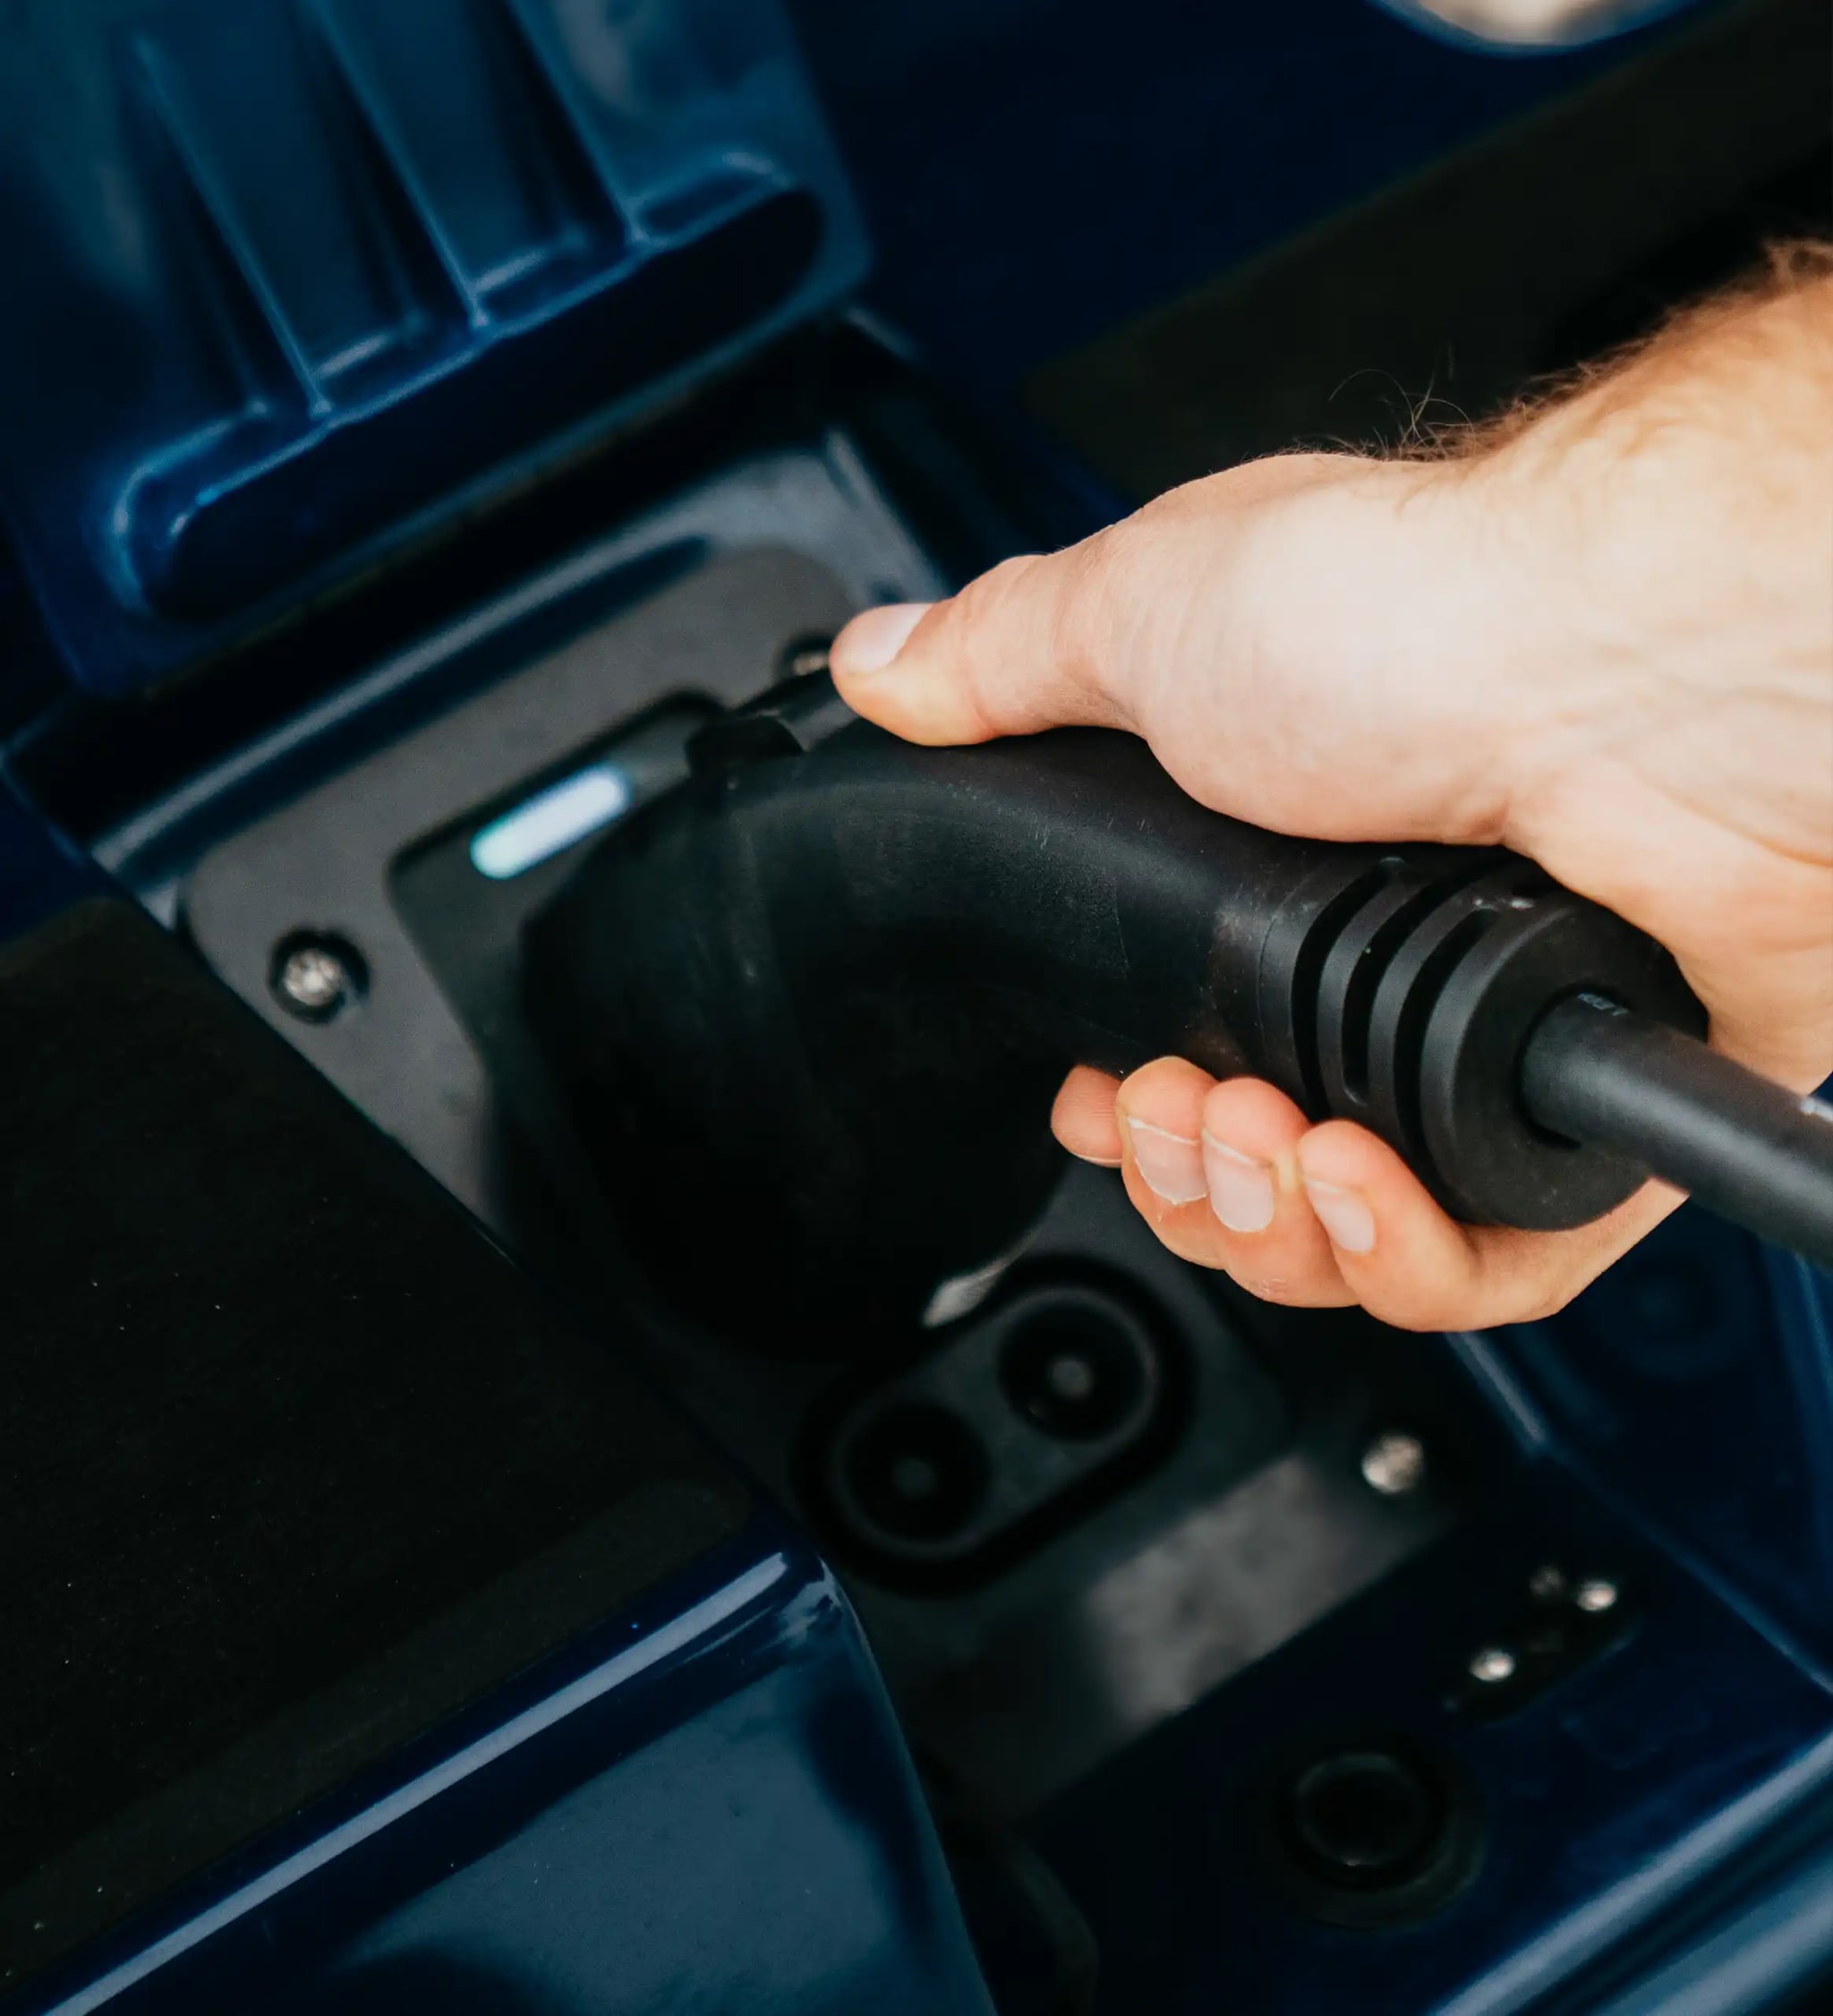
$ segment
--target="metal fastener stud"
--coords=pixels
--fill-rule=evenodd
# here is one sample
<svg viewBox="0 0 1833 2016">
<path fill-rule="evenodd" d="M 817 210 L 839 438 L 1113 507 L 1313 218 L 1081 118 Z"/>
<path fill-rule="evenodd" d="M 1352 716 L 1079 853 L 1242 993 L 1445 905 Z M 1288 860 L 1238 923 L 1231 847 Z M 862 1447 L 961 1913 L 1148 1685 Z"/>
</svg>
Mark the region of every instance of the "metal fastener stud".
<svg viewBox="0 0 1833 2016">
<path fill-rule="evenodd" d="M 1573 1600 L 1579 1609 L 1590 1614 L 1600 1614 L 1614 1609 L 1619 1599 L 1619 1591 L 1615 1584 L 1605 1578 L 1592 1577 L 1581 1582 L 1574 1592 Z"/>
<path fill-rule="evenodd" d="M 1473 1679 L 1483 1685 L 1499 1685 L 1513 1678 L 1517 1669 L 1517 1661 L 1513 1653 L 1505 1646 L 1492 1645 L 1480 1649 L 1470 1660 L 1468 1670 Z"/>
<path fill-rule="evenodd" d="M 1383 1497 L 1396 1498 L 1411 1494 L 1424 1482 L 1428 1466 L 1426 1448 L 1417 1436 L 1402 1431 L 1387 1431 L 1376 1437 L 1364 1451 L 1360 1462 L 1360 1474 L 1368 1486 Z"/>
<path fill-rule="evenodd" d="M 328 1021 L 356 997 L 361 988 L 360 973 L 354 956 L 328 939 L 302 937 L 284 944 L 277 951 L 272 978 L 273 990 L 281 1005 L 298 1019 L 317 1022 Z"/>
</svg>

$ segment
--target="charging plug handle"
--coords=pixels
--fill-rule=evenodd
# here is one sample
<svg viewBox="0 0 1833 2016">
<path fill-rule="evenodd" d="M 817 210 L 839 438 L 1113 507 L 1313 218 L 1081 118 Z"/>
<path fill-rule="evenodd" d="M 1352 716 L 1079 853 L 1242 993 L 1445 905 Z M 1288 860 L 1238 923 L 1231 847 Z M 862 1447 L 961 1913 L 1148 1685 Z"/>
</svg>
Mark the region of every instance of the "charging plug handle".
<svg viewBox="0 0 1833 2016">
<path fill-rule="evenodd" d="M 1272 834 L 1205 809 L 1180 790 L 1135 737 L 1071 729 L 965 748 L 914 747 L 849 716 L 823 677 L 780 688 L 703 733 L 693 779 L 608 836 L 528 931 L 524 969 L 529 1017 L 639 1243 L 695 1286 L 846 1322 L 918 1306 L 940 1277 L 986 1260 L 1023 1233 L 1058 1169 L 1045 1126 L 1051 1087 L 1076 1062 L 1125 1072 L 1156 1055 L 1182 1055 L 1217 1076 L 1253 1073 L 1278 1084 L 1313 1118 L 1351 1117 L 1394 1145 L 1444 1205 L 1464 1221 L 1558 1230 L 1598 1218 L 1658 1171 L 1719 1209 L 1820 1253 L 1833 1207 L 1833 1127 L 1803 1119 L 1777 1135 L 1779 1092 L 1703 1049 L 1704 1013 L 1665 949 L 1504 850 L 1319 842 Z M 716 1210 L 729 1266 L 710 1271 L 697 1243 Z M 682 1238 L 679 1196 L 692 1196 L 702 1232 Z"/>
</svg>

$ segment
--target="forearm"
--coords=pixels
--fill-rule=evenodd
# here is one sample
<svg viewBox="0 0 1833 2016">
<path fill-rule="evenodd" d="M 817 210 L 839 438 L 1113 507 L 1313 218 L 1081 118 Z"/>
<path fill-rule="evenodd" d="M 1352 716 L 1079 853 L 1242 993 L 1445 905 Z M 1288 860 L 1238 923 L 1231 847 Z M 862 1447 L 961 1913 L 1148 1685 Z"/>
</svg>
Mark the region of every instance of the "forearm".
<svg viewBox="0 0 1833 2016">
<path fill-rule="evenodd" d="M 1565 397 L 1522 408 L 1477 441 L 1469 474 L 1511 538 L 1513 561 L 1544 578 L 1549 605 L 1601 653 L 1659 658 L 1665 675 L 1710 687 L 1758 676 L 1817 706 L 1833 696 L 1833 250 L 1794 248 L 1760 281 L 1684 313 L 1633 354 L 1589 371 Z"/>
<path fill-rule="evenodd" d="M 1726 1046 L 1779 1076 L 1809 1083 L 1833 1061 L 1779 1033 L 1823 1021 L 1833 989 L 1833 269 L 1826 254 L 1801 254 L 1764 285 L 1706 304 L 1564 399 L 1522 414 L 1463 463 L 1446 469 L 1469 538 L 1488 542 L 1485 564 L 1513 596 L 1518 619 L 1501 641 L 1518 695 L 1506 755 L 1505 838 L 1578 888 L 1637 918 L 1683 952 Z M 1761 1004 L 1743 1006 L 1740 970 L 1757 961 L 1771 976 Z"/>
</svg>

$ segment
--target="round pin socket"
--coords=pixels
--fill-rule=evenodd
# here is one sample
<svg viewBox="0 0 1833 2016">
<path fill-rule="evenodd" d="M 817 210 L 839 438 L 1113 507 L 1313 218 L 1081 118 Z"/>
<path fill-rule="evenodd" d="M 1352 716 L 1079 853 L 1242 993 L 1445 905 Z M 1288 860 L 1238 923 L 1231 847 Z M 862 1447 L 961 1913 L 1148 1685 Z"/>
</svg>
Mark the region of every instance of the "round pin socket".
<svg viewBox="0 0 1833 2016">
<path fill-rule="evenodd" d="M 1315 1762 L 1297 1775 L 1289 1793 L 1288 1819 L 1291 1841 L 1300 1858 L 1324 1882 L 1358 1889 L 1386 1887 L 1413 1875 L 1430 1854 L 1445 1819 L 1443 1793 L 1414 1762 L 1385 1748 L 1343 1751 Z"/>
<path fill-rule="evenodd" d="M 980 1508 L 989 1480 L 989 1465 L 982 1443 L 959 1415 L 937 1405 L 912 1402 L 891 1406 L 861 1431 L 846 1456 L 846 1481 L 851 1495 L 864 1515 L 887 1534 L 901 1541 L 942 1541 L 967 1527 Z"/>
<path fill-rule="evenodd" d="M 1482 1858 L 1483 1817 L 1472 1783 L 1449 1758 L 1425 1750 L 1408 1738 L 1378 1737 L 1340 1743 L 1300 1757 L 1269 1785 L 1275 1880 L 1309 1917 L 1345 1927 L 1374 1930 L 1417 1922 L 1441 1909 L 1469 1883 Z"/>
<path fill-rule="evenodd" d="M 1078 1295 L 1042 1296 L 1010 1329 L 1001 1355 L 1001 1386 L 1013 1409 L 1049 1433 L 1070 1441 L 1093 1440 L 1110 1434 L 1135 1414 L 1147 1396 L 1151 1359 L 1133 1318 L 1115 1305 Z"/>
</svg>

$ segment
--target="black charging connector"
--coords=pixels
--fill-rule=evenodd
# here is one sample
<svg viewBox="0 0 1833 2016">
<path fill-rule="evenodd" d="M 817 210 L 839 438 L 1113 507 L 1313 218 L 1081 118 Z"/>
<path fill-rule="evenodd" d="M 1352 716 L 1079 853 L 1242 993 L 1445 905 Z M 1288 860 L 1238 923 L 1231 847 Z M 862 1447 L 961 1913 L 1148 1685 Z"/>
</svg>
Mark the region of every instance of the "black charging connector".
<svg viewBox="0 0 1833 2016">
<path fill-rule="evenodd" d="M 1705 1014 L 1667 952 L 1646 935 L 1504 850 L 1326 843 L 1267 833 L 1195 804 L 1130 735 L 1076 729 L 963 748 L 914 747 L 855 719 L 821 674 L 774 688 L 695 743 L 696 775 L 608 837 L 525 934 L 527 1012 L 639 1244 L 678 1291 L 715 1314 L 773 1307 L 799 1347 L 908 1328 L 936 1283 L 1009 1250 L 1038 1209 L 1059 1168 L 1044 1122 L 1052 1089 L 1072 1063 L 1126 1071 L 1163 1054 L 1273 1081 L 1315 1118 L 1352 1117 L 1395 1146 L 1445 1207 L 1467 1221 L 1553 1230 L 1590 1222 L 1664 1173 L 1730 1216 L 1833 1260 L 1833 1124 L 1704 1047 Z M 708 1270 L 698 1243 L 714 1202 L 728 1264 Z"/>
</svg>

